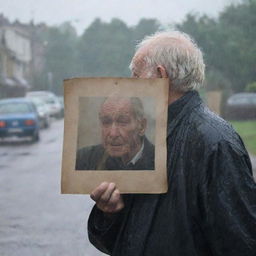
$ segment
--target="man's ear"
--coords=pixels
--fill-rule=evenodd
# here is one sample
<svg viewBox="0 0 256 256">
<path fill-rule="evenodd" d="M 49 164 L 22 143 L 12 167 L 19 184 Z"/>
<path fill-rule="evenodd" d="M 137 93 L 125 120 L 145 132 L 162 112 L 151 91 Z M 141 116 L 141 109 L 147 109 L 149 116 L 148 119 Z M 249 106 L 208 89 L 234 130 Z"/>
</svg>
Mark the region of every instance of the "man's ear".
<svg viewBox="0 0 256 256">
<path fill-rule="evenodd" d="M 139 127 L 139 134 L 140 136 L 144 136 L 145 134 L 146 129 L 147 125 L 147 121 L 144 117 L 140 122 Z"/>
<path fill-rule="evenodd" d="M 168 74 L 165 67 L 161 65 L 158 65 L 157 68 L 157 74 L 159 78 L 168 78 Z"/>
</svg>

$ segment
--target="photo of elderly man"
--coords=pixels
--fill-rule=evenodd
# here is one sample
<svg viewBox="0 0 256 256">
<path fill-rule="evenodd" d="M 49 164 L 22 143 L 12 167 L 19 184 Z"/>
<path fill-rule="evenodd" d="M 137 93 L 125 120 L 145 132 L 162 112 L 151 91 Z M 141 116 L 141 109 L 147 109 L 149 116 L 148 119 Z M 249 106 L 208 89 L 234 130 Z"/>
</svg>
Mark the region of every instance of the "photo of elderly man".
<svg viewBox="0 0 256 256">
<path fill-rule="evenodd" d="M 98 114 L 101 134 L 101 144 L 89 146 L 81 148 L 77 152 L 75 170 L 155 170 L 155 147 L 148 139 L 145 134 L 147 126 L 147 120 L 145 116 L 143 104 L 140 98 L 136 97 L 108 97 L 103 102 L 100 107 Z"/>
</svg>

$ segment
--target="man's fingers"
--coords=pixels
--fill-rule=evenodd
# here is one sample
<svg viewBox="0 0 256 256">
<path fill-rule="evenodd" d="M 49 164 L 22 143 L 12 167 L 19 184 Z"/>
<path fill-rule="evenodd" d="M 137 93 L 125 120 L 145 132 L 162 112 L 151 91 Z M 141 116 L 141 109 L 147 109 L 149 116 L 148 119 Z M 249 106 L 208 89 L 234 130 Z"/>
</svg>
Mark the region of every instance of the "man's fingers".
<svg viewBox="0 0 256 256">
<path fill-rule="evenodd" d="M 91 198 L 95 201 L 98 208 L 107 213 L 114 213 L 119 211 L 123 209 L 124 205 L 122 198 L 119 191 L 116 187 L 115 183 L 111 183 L 103 182 L 90 194 Z"/>
<path fill-rule="evenodd" d="M 109 205 L 113 207 L 114 206 L 119 202 L 120 198 L 120 194 L 118 189 L 115 189 L 112 194 L 111 198 L 109 200 Z"/>
<path fill-rule="evenodd" d="M 116 212 L 122 209 L 124 206 L 122 198 L 118 189 L 115 189 L 114 192 L 113 192 L 111 197 L 108 202 L 107 208 L 109 212 Z"/>
<path fill-rule="evenodd" d="M 104 182 L 102 183 L 94 190 L 92 192 L 90 195 L 91 199 L 95 201 L 96 203 L 104 193 L 108 187 L 109 183 L 105 182 Z"/>
<path fill-rule="evenodd" d="M 107 204 L 111 197 L 112 197 L 112 193 L 113 193 L 116 187 L 117 186 L 113 183 L 110 183 L 105 191 L 101 196 L 100 201 L 105 204 Z"/>
</svg>

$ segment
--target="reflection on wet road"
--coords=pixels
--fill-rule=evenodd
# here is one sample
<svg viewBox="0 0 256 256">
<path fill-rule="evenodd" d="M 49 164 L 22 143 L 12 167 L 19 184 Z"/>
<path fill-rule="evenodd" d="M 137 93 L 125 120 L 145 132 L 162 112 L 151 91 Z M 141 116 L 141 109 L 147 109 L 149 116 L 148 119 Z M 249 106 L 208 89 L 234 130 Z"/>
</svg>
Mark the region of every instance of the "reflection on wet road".
<svg viewBox="0 0 256 256">
<path fill-rule="evenodd" d="M 104 254 L 100 253 L 89 244 L 86 231 L 86 224 L 89 213 L 92 206 L 92 202 L 87 195 L 60 195 L 60 188 L 61 160 L 63 125 L 63 120 L 59 120 L 53 122 L 51 127 L 47 130 L 42 130 L 41 137 L 41 142 L 32 144 L 30 142 L 18 141 L 5 142 L 0 144 L 0 186 L 1 190 L 0 197 L 0 256 L 18 256 L 22 255 L 31 256 L 81 256 L 99 256 Z"/>
</svg>

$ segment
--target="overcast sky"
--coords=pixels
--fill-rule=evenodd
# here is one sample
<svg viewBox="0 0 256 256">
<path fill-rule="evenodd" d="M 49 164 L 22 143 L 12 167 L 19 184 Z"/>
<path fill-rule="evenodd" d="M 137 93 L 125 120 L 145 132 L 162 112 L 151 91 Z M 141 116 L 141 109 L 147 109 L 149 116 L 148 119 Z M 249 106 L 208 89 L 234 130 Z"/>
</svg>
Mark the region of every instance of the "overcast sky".
<svg viewBox="0 0 256 256">
<path fill-rule="evenodd" d="M 96 17 L 108 22 L 114 17 L 119 18 L 129 25 L 135 25 L 142 18 L 157 18 L 161 23 L 166 24 L 180 22 L 188 12 L 205 13 L 211 16 L 216 16 L 224 7 L 227 4 L 235 0 L 0 0 L 0 13 L 2 13 L 12 21 L 16 19 L 20 20 L 22 22 L 28 22 L 33 19 L 35 23 L 44 22 L 50 25 L 58 25 L 65 21 L 71 21 L 80 34 Z"/>
</svg>

